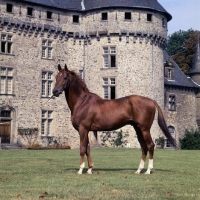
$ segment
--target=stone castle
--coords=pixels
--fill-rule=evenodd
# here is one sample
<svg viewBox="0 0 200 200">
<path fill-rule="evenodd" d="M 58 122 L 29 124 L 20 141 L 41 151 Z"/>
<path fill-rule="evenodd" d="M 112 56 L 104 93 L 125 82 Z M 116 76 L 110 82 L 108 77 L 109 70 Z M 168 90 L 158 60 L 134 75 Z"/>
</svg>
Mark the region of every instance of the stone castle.
<svg viewBox="0 0 200 200">
<path fill-rule="evenodd" d="M 43 0 L 21 0 L 17 1 L 9 0 L 1 0 L 0 5 L 0 135 L 2 143 L 27 143 L 18 133 L 28 134 L 31 130 L 38 130 L 37 142 L 44 145 L 53 137 L 70 144 L 73 149 L 79 146 L 79 136 L 72 126 L 70 119 L 70 113 L 64 97 L 55 98 L 46 103 L 48 99 L 52 94 L 58 62 L 63 66 L 66 62 L 69 69 L 77 72 L 86 83 L 90 91 L 97 94 L 106 99 L 112 99 L 134 94 L 145 96 L 156 100 L 163 109 L 169 129 L 177 141 L 184 133 L 184 129 L 196 128 L 199 124 L 200 117 L 197 110 L 200 106 L 198 93 L 200 81 L 196 67 L 191 73 L 194 80 L 185 76 L 173 60 L 164 52 L 167 36 L 167 24 L 173 17 L 161 6 L 157 0 L 124 1 L 114 0 L 101 1 L 87 0 L 53 0 L 49 1 Z M 129 132 L 129 145 L 136 148 L 138 144 L 133 128 L 128 126 L 122 129 Z M 162 135 L 155 118 L 151 133 L 154 140 Z M 166 147 L 170 147 L 170 143 L 166 141 Z"/>
</svg>

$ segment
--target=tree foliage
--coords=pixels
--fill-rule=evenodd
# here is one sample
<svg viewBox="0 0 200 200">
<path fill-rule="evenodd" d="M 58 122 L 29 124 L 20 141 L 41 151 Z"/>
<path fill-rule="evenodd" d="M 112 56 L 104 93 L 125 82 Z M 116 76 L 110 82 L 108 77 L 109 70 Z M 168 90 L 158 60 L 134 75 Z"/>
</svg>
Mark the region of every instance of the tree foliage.
<svg viewBox="0 0 200 200">
<path fill-rule="evenodd" d="M 183 31 L 181 30 L 172 34 L 168 36 L 168 43 L 166 49 L 166 50 L 168 53 L 178 65 L 181 69 L 186 75 L 188 74 L 191 67 L 192 67 L 194 54 L 196 50 L 196 48 L 198 41 L 198 31 L 195 31 L 191 29 L 187 30 L 189 31 Z"/>
<path fill-rule="evenodd" d="M 181 149 L 194 150 L 200 150 L 200 129 L 196 129 L 198 130 L 186 130 L 185 133 L 184 137 L 181 140 L 180 138 Z"/>
</svg>

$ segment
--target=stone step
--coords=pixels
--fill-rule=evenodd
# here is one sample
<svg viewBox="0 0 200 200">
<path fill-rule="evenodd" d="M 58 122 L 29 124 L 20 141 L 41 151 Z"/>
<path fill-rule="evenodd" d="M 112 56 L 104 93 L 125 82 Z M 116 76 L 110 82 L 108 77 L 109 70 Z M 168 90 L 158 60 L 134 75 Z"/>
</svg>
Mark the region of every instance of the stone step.
<svg viewBox="0 0 200 200">
<path fill-rule="evenodd" d="M 99 144 L 97 143 L 95 144 L 90 144 L 90 147 L 93 148 L 101 148 L 103 147 Z"/>
<path fill-rule="evenodd" d="M 14 150 L 27 149 L 25 147 L 18 144 L 3 144 L 5 143 L 1 144 L 0 143 L 1 149 L 6 150 Z"/>
</svg>

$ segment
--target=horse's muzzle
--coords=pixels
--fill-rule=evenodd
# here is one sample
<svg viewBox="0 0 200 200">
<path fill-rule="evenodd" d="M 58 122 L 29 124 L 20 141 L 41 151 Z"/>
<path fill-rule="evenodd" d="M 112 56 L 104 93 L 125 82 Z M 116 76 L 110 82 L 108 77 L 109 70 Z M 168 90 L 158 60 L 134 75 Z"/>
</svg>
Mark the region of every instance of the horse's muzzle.
<svg viewBox="0 0 200 200">
<path fill-rule="evenodd" d="M 53 95 L 57 97 L 63 92 L 63 90 L 55 89 L 53 91 Z"/>
</svg>

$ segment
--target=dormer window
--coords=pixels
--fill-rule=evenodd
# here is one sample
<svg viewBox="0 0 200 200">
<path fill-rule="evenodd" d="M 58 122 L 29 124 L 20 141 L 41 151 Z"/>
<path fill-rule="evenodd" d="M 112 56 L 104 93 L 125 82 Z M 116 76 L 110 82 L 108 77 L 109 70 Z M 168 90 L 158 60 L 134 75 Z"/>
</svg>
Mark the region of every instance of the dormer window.
<svg viewBox="0 0 200 200">
<path fill-rule="evenodd" d="M 164 74 L 165 72 L 164 77 L 167 78 L 169 80 L 174 80 L 174 67 L 170 61 L 167 61 L 164 65 L 165 69 Z"/>
<path fill-rule="evenodd" d="M 107 13 L 102 13 L 102 21 L 104 21 L 108 20 L 108 13 L 106 12 Z"/>
</svg>

